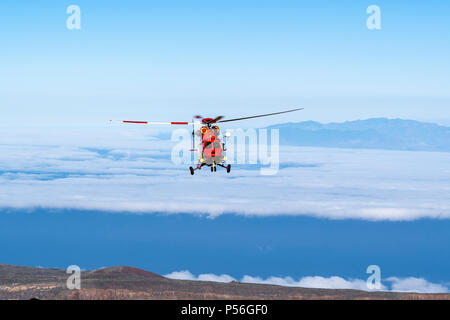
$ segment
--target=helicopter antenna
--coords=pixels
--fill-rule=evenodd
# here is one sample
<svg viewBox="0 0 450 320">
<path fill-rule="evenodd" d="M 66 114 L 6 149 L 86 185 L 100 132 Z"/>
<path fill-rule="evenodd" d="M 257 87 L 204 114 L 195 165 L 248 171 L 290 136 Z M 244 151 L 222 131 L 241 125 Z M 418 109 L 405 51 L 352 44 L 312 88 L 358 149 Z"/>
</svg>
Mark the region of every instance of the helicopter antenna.
<svg viewBox="0 0 450 320">
<path fill-rule="evenodd" d="M 191 151 L 194 151 L 195 141 L 195 128 L 194 119 L 192 119 L 192 147 Z"/>
<path fill-rule="evenodd" d="M 198 123 L 198 120 L 203 118 L 201 117 L 203 116 L 195 115 L 192 120 L 192 149 L 189 151 L 197 151 L 197 149 L 195 149 L 195 124 Z M 196 120 L 194 120 L 195 118 Z M 195 121 L 197 120 L 197 122 Z"/>
</svg>

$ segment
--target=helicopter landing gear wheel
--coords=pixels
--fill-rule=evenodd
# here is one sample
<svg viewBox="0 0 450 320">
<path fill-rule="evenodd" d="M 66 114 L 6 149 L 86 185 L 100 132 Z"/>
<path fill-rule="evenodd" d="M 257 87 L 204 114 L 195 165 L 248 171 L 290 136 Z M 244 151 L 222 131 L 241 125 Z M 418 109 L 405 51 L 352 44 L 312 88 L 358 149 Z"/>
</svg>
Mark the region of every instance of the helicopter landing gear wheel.
<svg viewBox="0 0 450 320">
<path fill-rule="evenodd" d="M 194 169 L 191 167 L 189 167 L 189 168 L 191 175 L 194 175 Z"/>
<path fill-rule="evenodd" d="M 227 165 L 226 169 L 228 174 L 229 172 L 230 174 L 231 169 L 231 165 L 229 165 L 231 164 Z"/>
</svg>

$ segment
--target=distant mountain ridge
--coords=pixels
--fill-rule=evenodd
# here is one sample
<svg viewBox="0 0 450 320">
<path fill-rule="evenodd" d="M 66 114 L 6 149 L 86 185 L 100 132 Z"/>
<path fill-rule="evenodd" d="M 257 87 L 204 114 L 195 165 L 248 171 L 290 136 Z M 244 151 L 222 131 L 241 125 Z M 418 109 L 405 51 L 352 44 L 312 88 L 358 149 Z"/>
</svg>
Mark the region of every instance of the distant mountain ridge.
<svg viewBox="0 0 450 320">
<path fill-rule="evenodd" d="M 443 126 L 432 123 L 428 123 L 411 120 L 379 118 L 371 118 L 373 119 L 351 121 L 340 123 L 332 123 L 324 124 L 313 121 L 308 121 L 297 123 L 289 123 L 274 125 L 267 128 L 270 129 L 280 129 L 280 143 L 289 145 L 346 148 L 386 149 L 391 150 L 435 151 L 450 152 L 450 127 Z"/>
<path fill-rule="evenodd" d="M 388 292 L 371 292 L 347 289 L 321 289 L 294 287 L 285 287 L 273 285 L 232 282 L 227 283 L 200 281 L 170 279 L 142 269 L 124 266 L 105 268 L 92 271 L 81 271 L 81 290 L 68 290 L 67 285 L 68 275 L 66 270 L 16 266 L 4 264 L 0 264 L 0 300 L 27 300 L 31 299 L 60 300 L 170 300 L 178 299 L 185 300 L 223 300 L 227 299 L 236 300 L 340 300 L 384 300 L 388 299 L 397 300 L 450 300 L 450 294 L 431 294 Z"/>
</svg>

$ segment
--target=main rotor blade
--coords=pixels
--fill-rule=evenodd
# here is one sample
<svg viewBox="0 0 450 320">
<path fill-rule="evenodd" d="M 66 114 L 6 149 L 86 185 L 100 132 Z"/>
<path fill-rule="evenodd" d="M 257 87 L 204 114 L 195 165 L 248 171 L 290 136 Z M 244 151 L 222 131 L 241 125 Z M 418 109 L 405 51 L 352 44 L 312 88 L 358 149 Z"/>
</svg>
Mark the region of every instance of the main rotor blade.
<svg viewBox="0 0 450 320">
<path fill-rule="evenodd" d="M 157 125 L 189 125 L 194 123 L 192 122 L 168 122 L 150 121 L 134 121 L 116 120 L 110 120 L 110 122 L 114 121 L 119 122 L 126 124 L 138 124 Z"/>
<path fill-rule="evenodd" d="M 275 115 L 282 114 L 302 110 L 305 108 L 300 108 L 296 109 L 274 113 L 252 116 L 239 118 L 224 120 L 216 121 L 219 123 L 229 122 L 234 121 L 244 120 L 249 119 L 263 117 Z"/>
</svg>

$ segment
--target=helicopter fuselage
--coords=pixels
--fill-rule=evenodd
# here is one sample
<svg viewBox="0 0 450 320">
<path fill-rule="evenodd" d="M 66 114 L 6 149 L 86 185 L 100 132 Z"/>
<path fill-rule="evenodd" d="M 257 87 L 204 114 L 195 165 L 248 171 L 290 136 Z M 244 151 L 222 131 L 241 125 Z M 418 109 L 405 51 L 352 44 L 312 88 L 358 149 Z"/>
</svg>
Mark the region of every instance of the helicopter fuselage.
<svg viewBox="0 0 450 320">
<path fill-rule="evenodd" d="M 226 160 L 224 152 L 225 151 L 224 144 L 219 137 L 220 132 L 219 127 L 215 126 L 211 127 L 203 126 L 200 130 L 201 137 L 201 141 L 199 147 L 199 159 L 200 165 L 205 164 L 209 166 L 217 164 L 223 164 Z"/>
</svg>

